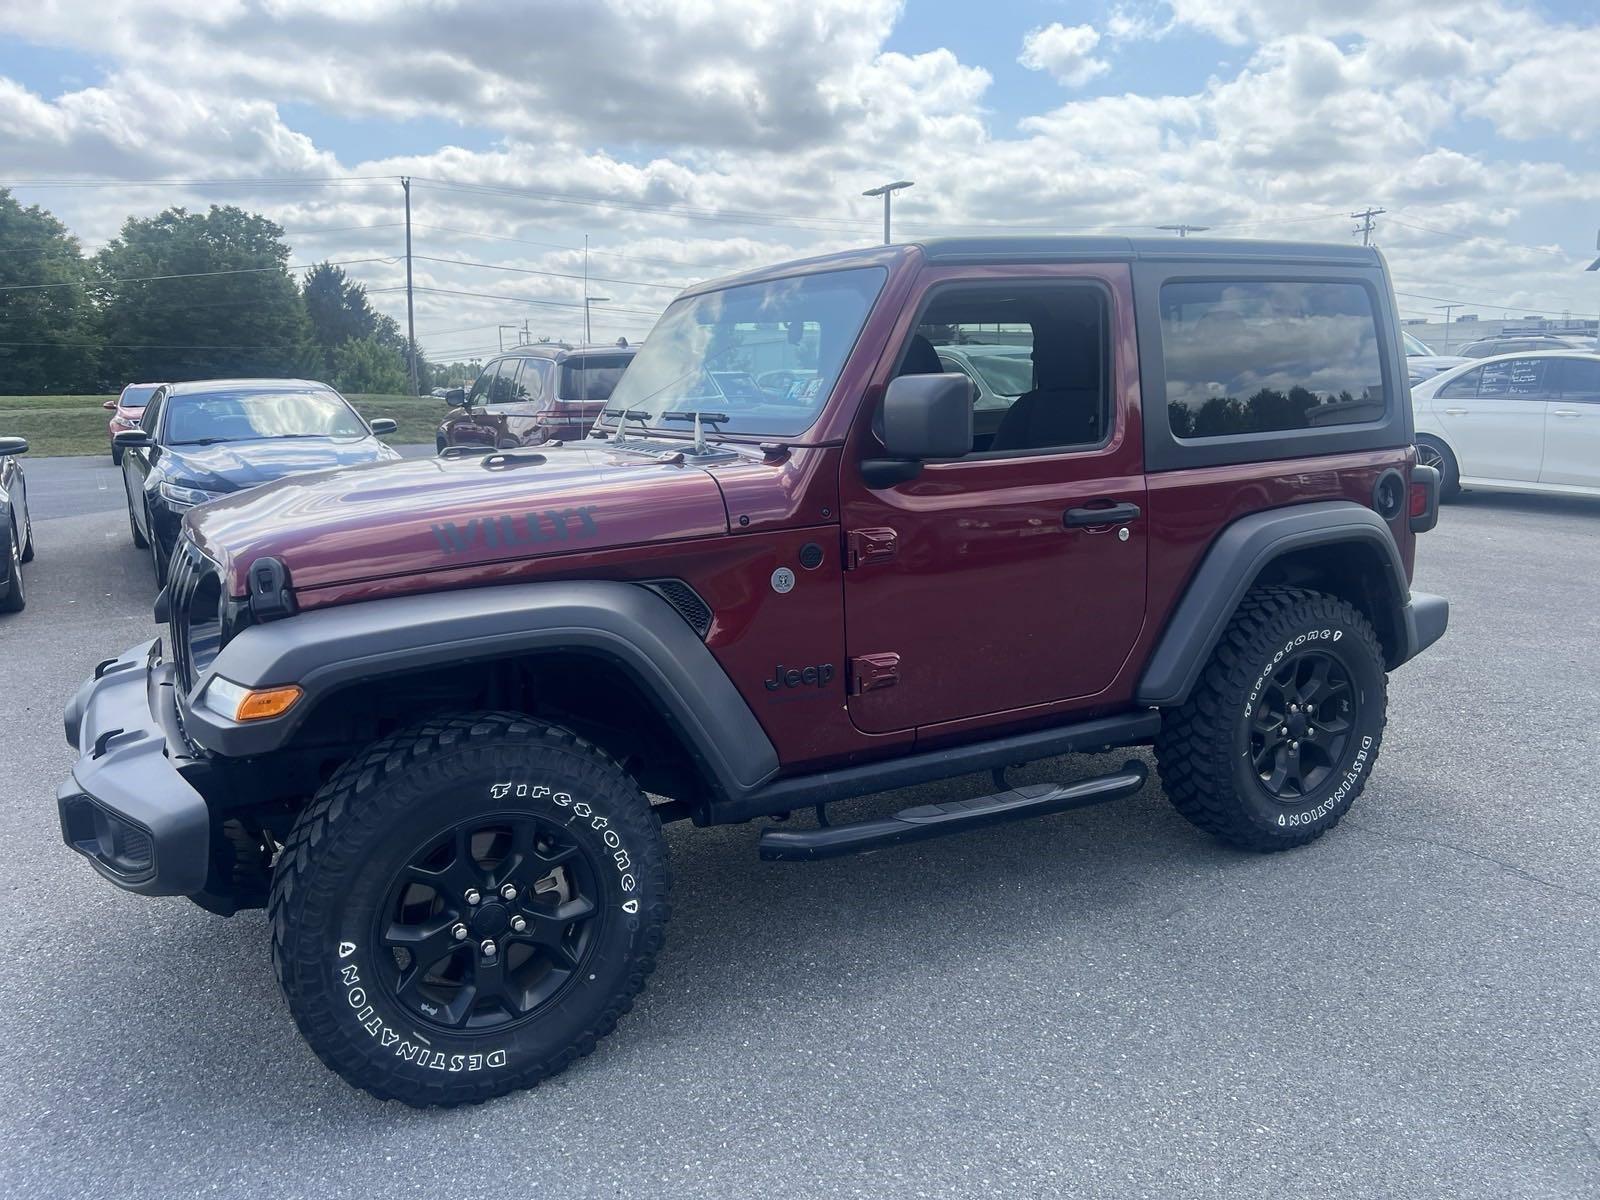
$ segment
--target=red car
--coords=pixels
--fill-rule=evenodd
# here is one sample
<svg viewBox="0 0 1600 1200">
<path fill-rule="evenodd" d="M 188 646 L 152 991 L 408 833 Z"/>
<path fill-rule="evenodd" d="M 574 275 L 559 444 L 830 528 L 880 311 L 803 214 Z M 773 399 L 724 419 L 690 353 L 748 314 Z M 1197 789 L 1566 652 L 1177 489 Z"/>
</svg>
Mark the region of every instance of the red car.
<svg viewBox="0 0 1600 1200">
<path fill-rule="evenodd" d="M 101 407 L 112 414 L 108 422 L 108 435 L 111 441 L 111 457 L 113 464 L 120 464 L 123 452 L 115 443 L 115 435 L 120 432 L 137 428 L 147 403 L 161 385 L 157 383 L 136 383 L 126 385 L 117 399 L 105 401 Z"/>
<path fill-rule="evenodd" d="M 440 424 L 435 441 L 439 453 L 450 447 L 480 447 L 506 449 L 554 440 L 581 440 L 594 424 L 637 350 L 625 345 L 571 348 L 559 345 L 522 346 L 488 362 L 470 390 L 455 387 L 444 396 L 453 410 Z"/>
</svg>

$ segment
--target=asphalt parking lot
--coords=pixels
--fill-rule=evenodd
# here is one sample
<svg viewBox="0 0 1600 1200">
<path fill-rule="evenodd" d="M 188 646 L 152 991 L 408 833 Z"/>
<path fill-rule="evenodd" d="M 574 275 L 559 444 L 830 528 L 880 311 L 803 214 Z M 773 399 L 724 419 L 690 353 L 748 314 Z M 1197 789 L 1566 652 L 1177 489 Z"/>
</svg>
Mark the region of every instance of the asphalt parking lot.
<svg viewBox="0 0 1600 1200">
<path fill-rule="evenodd" d="M 0 620 L 0 919 L 10 934 L 0 973 L 0 1194 L 19 1196 L 838 1196 L 1593 1196 L 1600 1193 L 1600 821 L 1596 820 L 1600 502 L 1469 495 L 1424 539 L 1416 583 L 1453 601 L 1448 638 L 1392 679 L 1389 733 L 1373 780 L 1347 821 L 1311 848 L 1267 858 L 1215 846 L 1171 811 L 1156 785 L 1118 805 L 807 867 L 759 864 L 753 828 L 669 829 L 677 888 L 667 951 L 641 1003 L 596 1053 L 550 1084 L 479 1108 L 429 1114 L 375 1102 L 329 1074 L 299 1039 L 272 978 L 261 914 L 220 920 L 180 900 L 144 900 L 116 892 L 60 844 L 53 797 L 73 758 L 62 737 L 60 709 L 95 661 L 152 635 L 150 561 L 130 544 L 117 490 L 103 503 L 94 467 L 30 462 L 38 546 L 25 613 Z M 971 778 L 860 802 L 876 809 L 989 789 Z M 1031 767 L 1024 781 L 1088 774 L 1108 764 L 1080 761 Z"/>
</svg>

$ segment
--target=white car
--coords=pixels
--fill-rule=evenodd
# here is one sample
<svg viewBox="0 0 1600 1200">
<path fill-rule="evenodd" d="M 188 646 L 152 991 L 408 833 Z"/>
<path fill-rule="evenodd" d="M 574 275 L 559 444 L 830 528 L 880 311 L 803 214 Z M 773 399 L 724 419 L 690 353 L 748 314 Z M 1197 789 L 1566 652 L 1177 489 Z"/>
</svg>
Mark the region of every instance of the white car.
<svg viewBox="0 0 1600 1200">
<path fill-rule="evenodd" d="M 1600 353 L 1554 350 L 1479 359 L 1444 371 L 1411 387 L 1419 462 L 1436 467 L 1442 475 L 1441 498 L 1452 498 L 1462 487 L 1600 496 Z"/>
</svg>

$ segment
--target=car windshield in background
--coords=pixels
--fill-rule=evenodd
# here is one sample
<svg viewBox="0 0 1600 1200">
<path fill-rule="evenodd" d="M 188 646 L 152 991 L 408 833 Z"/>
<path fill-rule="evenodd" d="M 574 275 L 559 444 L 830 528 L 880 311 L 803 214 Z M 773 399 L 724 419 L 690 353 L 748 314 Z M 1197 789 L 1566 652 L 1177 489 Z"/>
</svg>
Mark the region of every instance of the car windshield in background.
<svg viewBox="0 0 1600 1200">
<path fill-rule="evenodd" d="M 805 430 L 817 418 L 887 276 L 885 269 L 872 267 L 822 273 L 737 286 L 679 299 L 667 309 L 611 395 L 612 408 L 640 414 L 653 426 L 673 412 L 719 414 L 716 428 L 725 433 L 792 436 Z"/>
<path fill-rule="evenodd" d="M 242 390 L 189 395 L 171 395 L 167 402 L 165 443 L 177 445 L 289 437 L 365 437 L 367 428 L 344 400 L 330 391 L 314 390 L 276 391 Z"/>
<path fill-rule="evenodd" d="M 562 364 L 559 393 L 560 399 L 581 402 L 596 402 L 608 400 L 632 360 L 633 355 L 591 355 L 567 360 Z"/>
<path fill-rule="evenodd" d="M 1413 356 L 1426 357 L 1434 357 L 1434 351 L 1414 336 L 1402 330 L 1401 334 L 1404 345 L 1405 354 L 1409 357 Z"/>
<path fill-rule="evenodd" d="M 983 348 L 972 346 L 962 346 L 968 361 L 991 391 L 1001 396 L 1016 397 L 1028 392 L 1033 388 L 1033 365 L 1030 347 L 1003 347 Z"/>
<path fill-rule="evenodd" d="M 121 406 L 129 408 L 139 408 L 145 406 L 157 389 L 154 385 L 141 387 L 131 386 L 124 388 L 120 398 Z"/>
</svg>

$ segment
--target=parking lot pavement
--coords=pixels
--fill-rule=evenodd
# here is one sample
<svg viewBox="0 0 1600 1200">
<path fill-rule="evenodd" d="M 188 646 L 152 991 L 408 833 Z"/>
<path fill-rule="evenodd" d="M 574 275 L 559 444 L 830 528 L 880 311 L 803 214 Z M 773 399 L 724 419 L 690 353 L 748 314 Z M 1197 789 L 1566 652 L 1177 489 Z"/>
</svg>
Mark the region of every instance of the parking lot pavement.
<svg viewBox="0 0 1600 1200">
<path fill-rule="evenodd" d="M 94 662 L 152 634 L 150 569 L 111 510 L 41 518 L 26 612 L 0 622 L 1 923 L 10 936 L 0 967 L 0 1194 L 32 1196 L 714 1196 L 1593 1196 L 1600 1193 L 1600 823 L 1596 819 L 1600 503 L 1469 495 L 1424 539 L 1416 585 L 1452 598 L 1452 630 L 1426 657 L 1393 676 L 1388 736 L 1373 780 L 1345 823 L 1308 849 L 1263 858 L 1223 850 L 1181 821 L 1156 787 L 1116 805 L 820 865 L 761 865 L 752 828 L 669 829 L 677 884 L 666 953 L 641 1002 L 591 1057 L 540 1089 L 473 1109 L 420 1113 L 371 1101 L 326 1071 L 299 1039 L 272 980 L 261 914 L 219 920 L 180 900 L 144 900 L 118 893 L 60 845 L 52 796 L 73 757 L 62 740 L 60 709 Z M 858 803 L 872 810 L 988 789 L 969 778 Z M 1106 760 L 1035 765 L 1023 781 L 1104 770 Z"/>
<path fill-rule="evenodd" d="M 109 454 L 101 455 L 28 458 L 23 460 L 31 515 L 36 521 L 103 512 L 125 511 L 126 502 L 121 468 L 112 464 Z M 433 445 L 398 445 L 393 447 L 405 457 L 426 457 L 436 452 Z"/>
</svg>

